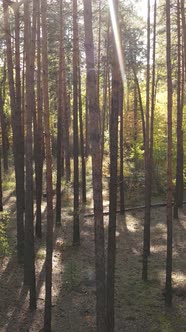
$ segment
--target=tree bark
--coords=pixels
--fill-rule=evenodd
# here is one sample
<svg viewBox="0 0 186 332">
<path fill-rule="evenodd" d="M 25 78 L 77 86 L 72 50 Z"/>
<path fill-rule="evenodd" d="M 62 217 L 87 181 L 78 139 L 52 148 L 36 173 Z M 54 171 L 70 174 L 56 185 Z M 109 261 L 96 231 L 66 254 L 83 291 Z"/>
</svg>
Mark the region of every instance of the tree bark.
<svg viewBox="0 0 186 332">
<path fill-rule="evenodd" d="M 40 22 L 40 8 L 41 4 L 40 0 L 37 0 L 36 4 L 37 6 L 36 10 L 37 22 L 37 33 L 36 31 L 37 37 L 37 96 L 35 122 L 36 120 L 35 127 L 35 165 L 36 187 L 36 236 L 41 239 L 42 235 L 42 221 L 41 208 L 42 196 L 43 162 L 43 120 L 42 100 L 41 83 L 41 51 Z"/>
<path fill-rule="evenodd" d="M 33 51 L 32 48 L 34 44 L 30 43 L 31 37 L 30 7 L 30 6 L 27 0 L 24 5 L 24 23 L 25 45 L 26 67 L 26 95 L 25 116 L 26 120 L 25 124 L 26 129 L 25 144 L 26 170 L 26 180 L 25 203 L 25 241 L 24 264 L 24 280 L 25 284 L 29 286 L 30 294 L 30 309 L 32 310 L 36 309 L 36 298 L 35 275 L 35 262 L 34 241 L 33 210 L 33 176 L 32 153 L 32 112 L 33 83 L 32 77 L 33 73 L 30 71 L 34 70 L 34 69 L 31 63 L 31 56 Z"/>
<path fill-rule="evenodd" d="M 171 29 L 170 6 L 170 0 L 166 0 L 166 33 L 167 45 L 166 52 L 167 74 L 167 88 L 168 94 L 167 99 L 168 97 L 167 104 L 167 113 L 168 133 L 167 156 L 167 248 L 166 269 L 166 274 L 165 297 L 165 302 L 167 306 L 171 306 L 172 302 L 172 76 L 171 53 Z"/>
<path fill-rule="evenodd" d="M 85 47 L 87 70 L 87 88 L 89 108 L 89 113 L 91 126 L 89 127 L 90 133 L 92 163 L 93 188 L 95 231 L 95 238 L 96 280 L 96 326 L 97 332 L 105 332 L 107 331 L 105 323 L 105 265 L 104 242 L 103 208 L 102 187 L 102 176 L 101 141 L 99 125 L 100 113 L 99 115 L 98 99 L 96 81 L 96 76 L 94 58 L 94 48 L 92 24 L 92 4 L 91 0 L 84 0 L 84 15 L 85 37 Z"/>
<path fill-rule="evenodd" d="M 132 68 L 134 75 L 134 80 L 135 80 L 138 92 L 139 100 L 140 108 L 141 116 L 142 124 L 143 140 L 144 148 L 145 146 L 146 134 L 145 123 L 145 119 L 143 106 L 141 92 L 139 83 L 138 79 L 134 66 Z"/>
<path fill-rule="evenodd" d="M 60 226 L 61 222 L 61 188 L 62 166 L 62 150 L 61 148 L 62 144 L 62 140 L 64 137 L 62 120 L 64 109 L 63 111 L 62 94 L 62 69 L 63 71 L 62 64 L 62 60 L 63 54 L 62 54 L 64 50 L 63 47 L 63 13 L 62 9 L 63 7 L 63 1 L 61 0 L 60 3 L 60 41 L 59 62 L 59 72 L 58 103 L 58 111 L 57 138 L 57 173 L 56 194 L 56 225 Z"/>
<path fill-rule="evenodd" d="M 43 87 L 44 116 L 45 142 L 45 148 L 46 170 L 46 181 L 47 203 L 47 221 L 46 244 L 46 275 L 45 302 L 44 325 L 44 332 L 51 332 L 52 306 L 52 264 L 53 242 L 53 207 L 52 184 L 52 165 L 51 142 L 50 132 L 49 109 L 49 104 L 48 81 L 48 53 L 47 30 L 47 0 L 41 0 L 41 8 L 42 42 L 42 57 L 43 73 L 42 77 Z"/>
<path fill-rule="evenodd" d="M 0 90 L 0 116 L 2 135 L 2 147 L 3 165 L 4 171 L 7 172 L 9 167 L 8 160 L 9 141 L 8 136 L 8 130 L 7 119 L 4 110 L 5 95 L 6 77 L 6 62 L 4 59 L 4 72 L 3 77 L 1 81 Z"/>
<path fill-rule="evenodd" d="M 25 202 L 24 201 L 24 143 L 22 123 L 21 110 L 17 102 L 16 98 L 15 83 L 14 85 L 13 66 L 12 53 L 11 38 L 10 27 L 8 2 L 5 0 L 3 2 L 4 21 L 6 44 L 6 49 L 7 61 L 8 73 L 9 89 L 10 93 L 11 115 L 11 119 L 13 134 L 13 142 L 14 162 L 15 166 L 16 188 L 16 203 L 17 217 L 16 215 L 17 223 L 17 254 L 18 262 L 21 263 L 23 262 L 24 252 L 24 221 L 23 223 L 24 206 Z M 14 42 L 17 44 L 17 41 Z"/>
<path fill-rule="evenodd" d="M 120 81 L 119 92 L 119 105 L 120 123 L 120 214 L 123 215 L 124 215 L 125 211 L 124 190 L 124 149 L 123 142 L 124 138 L 123 125 L 123 102 L 124 94 L 123 83 L 124 82 Z"/>
<path fill-rule="evenodd" d="M 80 137 L 80 141 L 81 159 L 81 169 L 82 195 L 82 202 L 85 203 L 86 203 L 86 163 L 84 147 L 84 137 L 83 124 L 82 105 L 82 101 L 81 82 L 81 78 L 80 59 L 80 54 L 78 58 L 79 59 L 78 70 L 78 75 L 79 93 L 79 121 Z"/>
<path fill-rule="evenodd" d="M 77 10 L 77 0 L 73 0 L 73 147 L 74 169 L 74 209 L 73 232 L 73 245 L 79 245 L 80 243 L 79 217 L 79 159 L 78 161 L 79 153 L 79 148 L 78 125 L 78 67 L 77 69 L 78 63 L 78 33 Z"/>
<path fill-rule="evenodd" d="M 177 45 L 178 43 L 177 50 L 177 67 L 178 65 L 177 72 L 177 146 L 176 161 L 177 159 L 176 168 L 176 185 L 175 189 L 174 206 L 174 218 L 178 218 L 178 208 L 182 206 L 183 202 L 183 137 L 182 132 L 183 110 L 183 105 L 181 101 L 181 47 L 181 37 L 180 6 L 180 2 L 181 1 L 177 0 Z"/>
<path fill-rule="evenodd" d="M 110 172 L 109 195 L 109 215 L 108 238 L 108 244 L 107 267 L 107 303 L 106 301 L 107 309 L 107 332 L 113 332 L 115 323 L 114 318 L 114 297 L 115 275 L 115 267 L 116 245 L 116 221 L 117 199 L 117 169 L 118 139 L 118 128 L 119 102 L 120 98 L 119 94 L 120 88 L 121 76 L 118 58 L 117 55 L 117 46 L 115 41 L 114 26 L 112 29 L 112 86 L 111 104 L 110 123 Z M 118 1 L 116 0 L 113 3 L 115 15 L 117 24 L 118 24 Z M 117 27 L 117 32 L 119 36 L 119 27 Z"/>
<path fill-rule="evenodd" d="M 150 90 L 150 0 L 148 0 L 148 6 L 147 29 L 147 65 L 146 88 L 146 111 L 145 144 L 145 211 L 144 224 L 143 257 L 143 261 L 142 278 L 145 282 L 146 281 L 148 277 L 148 256 L 150 253 L 150 216 L 151 210 L 150 212 L 151 207 L 150 196 L 150 173 L 149 162 L 150 158 L 149 141 L 149 124 L 150 102 L 150 98 L 149 94 Z"/>
</svg>

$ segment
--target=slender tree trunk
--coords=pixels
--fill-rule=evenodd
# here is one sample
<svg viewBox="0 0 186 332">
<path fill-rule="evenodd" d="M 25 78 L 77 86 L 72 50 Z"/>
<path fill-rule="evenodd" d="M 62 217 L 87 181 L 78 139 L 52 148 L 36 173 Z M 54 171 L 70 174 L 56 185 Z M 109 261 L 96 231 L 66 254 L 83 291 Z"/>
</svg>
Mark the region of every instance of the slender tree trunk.
<svg viewBox="0 0 186 332">
<path fill-rule="evenodd" d="M 24 252 L 24 225 L 23 221 L 24 205 L 24 147 L 23 132 L 21 114 L 21 110 L 19 106 L 16 101 L 16 95 L 14 82 L 12 53 L 11 40 L 10 26 L 9 19 L 9 13 L 8 4 L 6 0 L 3 1 L 4 22 L 5 30 L 7 62 L 8 72 L 8 76 L 10 96 L 11 112 L 11 118 L 13 133 L 13 141 L 14 161 L 15 165 L 16 187 L 16 199 L 17 221 L 17 252 L 18 262 L 21 263 L 23 262 Z M 17 40 L 16 43 L 17 46 Z"/>
<path fill-rule="evenodd" d="M 143 106 L 141 92 L 139 83 L 138 79 L 134 66 L 131 68 L 133 69 L 134 77 L 135 82 L 137 87 L 139 99 L 140 109 L 142 124 L 143 139 L 144 147 L 145 147 L 146 134 L 145 123 L 144 111 Z"/>
<path fill-rule="evenodd" d="M 142 278 L 145 282 L 146 281 L 148 277 L 148 256 L 150 253 L 150 222 L 151 204 L 149 195 L 150 193 L 150 176 L 149 161 L 150 157 L 149 148 L 149 118 L 150 98 L 149 94 L 150 90 L 150 0 L 148 0 L 148 7 L 147 30 L 147 74 L 146 81 L 147 79 L 146 86 L 146 119 L 145 146 L 145 207 L 144 228 L 144 232 L 143 255 L 143 261 Z"/>
<path fill-rule="evenodd" d="M 68 103 L 67 91 L 66 82 L 66 69 L 64 53 L 63 51 L 63 59 L 62 57 L 63 68 L 62 73 L 63 71 L 63 78 L 62 82 L 63 92 L 64 110 L 64 131 L 63 129 L 65 136 L 65 158 L 66 176 L 66 180 L 67 182 L 70 181 L 71 175 L 70 156 L 70 148 L 69 137 L 70 119 L 70 103 Z"/>
<path fill-rule="evenodd" d="M 4 102 L 2 94 L 2 92 L 0 89 L 0 119 L 1 123 L 2 141 L 2 145 L 3 159 L 3 163 L 4 171 L 7 172 L 8 170 L 8 148 L 9 144 L 8 139 L 8 130 L 6 122 L 7 121 L 6 118 L 4 111 Z"/>
<path fill-rule="evenodd" d="M 20 5 L 17 1 L 15 8 L 14 6 L 15 22 L 15 66 L 16 78 L 15 76 L 16 82 L 16 101 L 17 105 L 21 113 L 21 84 L 20 65 Z"/>
<path fill-rule="evenodd" d="M 35 140 L 35 164 L 36 186 L 36 236 L 40 238 L 42 237 L 42 226 L 41 222 L 42 217 L 41 213 L 42 191 L 43 166 L 43 124 L 42 103 L 41 80 L 41 49 L 40 26 L 40 7 L 41 5 L 40 0 L 37 0 L 37 12 L 36 17 L 37 15 L 37 106 L 36 111 Z"/>
<path fill-rule="evenodd" d="M 96 83 L 96 78 L 94 58 L 94 45 L 93 41 L 92 18 L 92 4 L 91 0 L 84 0 L 84 14 L 85 36 L 85 47 L 87 70 L 87 89 L 89 106 L 90 124 L 91 122 L 90 131 L 91 150 L 92 160 L 93 190 L 95 226 L 95 237 L 96 281 L 96 332 L 105 332 L 107 331 L 105 323 L 105 265 L 104 242 L 103 208 L 102 187 L 102 166 L 100 137 L 99 122 L 100 117 L 98 103 L 98 99 Z"/>
<path fill-rule="evenodd" d="M 124 94 L 123 83 L 121 80 L 119 90 L 119 104 L 120 122 L 120 214 L 123 215 L 124 215 L 125 211 L 124 190 L 124 151 L 123 142 L 124 138 L 123 127 L 123 102 Z"/>
<path fill-rule="evenodd" d="M 114 332 L 114 296 L 115 274 L 115 266 L 116 244 L 116 220 L 117 198 L 117 165 L 118 143 L 118 124 L 119 106 L 120 94 L 119 96 L 121 77 L 117 55 L 116 45 L 115 41 L 114 28 L 112 30 L 112 46 L 113 50 L 112 57 L 112 89 L 110 121 L 110 173 L 109 196 L 109 215 L 108 238 L 108 245 L 107 268 L 107 329 L 108 332 Z M 116 22 L 118 22 L 118 1 L 116 0 L 113 4 L 116 17 Z M 118 33 L 119 35 L 119 28 L 117 27 Z"/>
<path fill-rule="evenodd" d="M 79 122 L 80 136 L 80 140 L 81 158 L 81 167 L 82 167 L 81 171 L 82 177 L 81 175 L 82 185 L 82 199 L 83 203 L 86 203 L 86 164 L 84 146 L 84 139 L 83 124 L 82 105 L 82 101 L 81 82 L 81 77 L 80 60 L 80 56 L 79 54 L 78 74 L 79 92 Z"/>
<path fill-rule="evenodd" d="M 62 108 L 62 60 L 63 54 L 62 56 L 63 48 L 63 14 L 62 9 L 63 5 L 63 1 L 61 0 L 60 3 L 60 41 L 59 62 L 59 81 L 58 102 L 58 114 L 57 135 L 57 173 L 56 194 L 56 225 L 60 225 L 61 223 L 61 192 L 62 162 L 62 157 L 61 152 L 62 152 L 61 148 L 62 142 L 63 132 L 62 134 L 63 129 L 62 118 L 62 114 L 64 111 Z"/>
<path fill-rule="evenodd" d="M 184 0 L 181 0 L 181 7 L 182 23 L 183 38 L 184 54 L 184 61 L 185 77 L 185 81 L 186 79 L 186 26 L 185 11 L 185 7 Z"/>
<path fill-rule="evenodd" d="M 155 81 L 156 71 L 156 30 L 157 10 L 157 1 L 155 0 L 154 3 L 154 20 L 153 39 L 153 55 L 152 74 L 152 85 L 151 104 L 151 113 L 150 132 L 150 200 L 151 202 L 152 190 L 152 181 L 153 171 L 154 167 L 153 162 L 154 134 L 154 112 L 155 108 L 156 90 L 156 85 Z"/>
<path fill-rule="evenodd" d="M 73 245 L 79 245 L 80 243 L 79 217 L 79 160 L 78 162 L 79 153 L 78 124 L 78 89 L 77 91 L 78 85 L 78 67 L 77 69 L 78 63 L 78 33 L 77 10 L 77 0 L 73 0 L 73 146 L 74 168 L 74 211 L 73 234 Z"/>
<path fill-rule="evenodd" d="M 177 50 L 177 67 L 178 65 L 177 74 L 177 152 L 176 179 L 176 185 L 175 189 L 174 206 L 174 218 L 178 218 L 178 208 L 182 206 L 183 202 L 183 143 L 182 126 L 183 112 L 183 108 L 181 100 L 181 37 L 180 6 L 180 2 L 181 1 L 177 0 L 177 41 L 178 45 Z"/>
<path fill-rule="evenodd" d="M 64 50 L 64 42 L 63 40 L 62 50 L 63 48 L 62 57 L 62 94 L 63 110 L 62 114 L 63 130 L 64 143 L 65 161 L 65 168 L 66 182 L 70 181 L 71 175 L 70 156 L 69 130 L 70 126 L 71 109 L 70 108 L 70 99 L 67 95 L 66 73 L 66 66 Z M 62 20 L 62 24 L 64 25 L 64 23 Z M 64 26 L 63 29 L 64 31 Z"/>
<path fill-rule="evenodd" d="M 137 92 L 136 83 L 134 86 L 134 134 L 133 136 L 134 142 L 135 145 L 137 141 L 138 132 L 137 123 L 138 125 L 137 110 Z"/>
<path fill-rule="evenodd" d="M 1 148 L 0 150 L 0 210 L 2 213 L 3 209 L 3 197 L 2 182 L 2 157 Z"/>
<path fill-rule="evenodd" d="M 108 23 L 107 31 L 106 48 L 106 58 L 104 66 L 104 72 L 103 91 L 103 101 L 102 114 L 101 129 L 102 127 L 101 140 L 101 148 L 102 158 L 102 162 L 103 164 L 104 150 L 104 145 L 105 141 L 104 138 L 106 123 L 106 116 L 108 100 L 107 101 L 108 93 L 108 87 L 109 69 L 108 71 L 109 64 L 108 66 L 109 58 L 109 41 L 110 23 L 110 18 L 109 16 Z"/>
<path fill-rule="evenodd" d="M 47 31 L 47 0 L 41 0 L 41 11 L 42 33 L 42 47 L 43 73 L 42 77 L 43 85 L 43 91 L 44 113 L 45 142 L 46 175 L 46 180 L 47 202 L 47 222 L 46 245 L 46 279 L 45 302 L 44 325 L 44 332 L 51 332 L 52 306 L 52 264 L 53 242 L 53 208 L 52 185 L 52 165 L 51 142 L 50 132 L 49 109 L 49 104 L 48 81 L 48 54 Z"/>
<path fill-rule="evenodd" d="M 97 82 L 98 98 L 98 105 L 100 109 L 100 97 L 99 99 L 100 93 L 100 68 L 101 52 L 101 22 L 102 24 L 101 19 L 102 21 L 101 12 L 101 0 L 99 0 L 99 6 L 98 10 L 99 14 L 98 31 L 98 52 L 97 69 Z"/>
<path fill-rule="evenodd" d="M 35 61 L 36 41 L 36 34 L 37 14 L 38 14 L 37 7 L 37 0 L 33 0 L 32 19 L 32 25 L 31 29 L 30 36 L 31 37 L 29 41 L 30 45 L 30 55 L 29 53 L 30 61 L 30 100 L 31 100 L 30 104 L 33 121 L 34 133 L 34 152 L 35 166 L 35 170 L 37 173 L 36 164 L 36 160 L 38 155 L 37 150 L 38 141 L 36 140 L 38 139 L 37 134 L 37 121 L 36 108 L 35 87 L 35 77 L 34 79 L 35 71 Z M 40 235 L 37 237 L 41 237 L 41 234 L 37 234 L 35 235 Z M 37 202 L 36 204 L 36 210 L 37 208 Z M 32 126 L 31 128 L 31 133 L 32 131 Z M 37 215 L 37 210 L 36 212 L 36 217 Z M 25 42 L 27 43 L 27 39 Z M 36 190 L 37 192 L 37 188 L 36 186 Z M 37 221 L 36 219 L 36 223 L 37 225 Z M 29 51 L 29 46 L 28 49 Z M 26 57 L 28 56 L 27 54 Z M 37 198 L 37 193 L 36 196 Z"/>
<path fill-rule="evenodd" d="M 3 75 L 0 86 L 0 118 L 2 134 L 2 147 L 3 165 L 4 171 L 7 172 L 9 167 L 8 162 L 8 156 L 9 144 L 8 131 L 7 118 L 4 111 L 4 106 L 6 90 L 6 61 L 4 58 L 4 66 Z"/>
<path fill-rule="evenodd" d="M 32 49 L 33 45 L 30 43 L 31 37 L 30 9 L 28 1 L 26 1 L 24 5 L 24 24 L 25 44 L 26 66 L 26 105 L 25 109 L 26 121 L 25 152 L 26 160 L 26 181 L 25 204 L 25 241 L 24 264 L 24 279 L 25 283 L 29 286 L 30 292 L 30 310 L 36 309 L 36 299 L 35 276 L 35 264 L 34 241 L 33 211 L 33 176 L 32 153 L 32 107 L 33 87 L 32 74 L 31 70 L 34 70 L 31 65 L 31 61 Z"/>
<path fill-rule="evenodd" d="M 168 97 L 167 112 L 168 134 L 167 160 L 167 249 L 166 270 L 166 274 L 165 297 L 165 301 L 166 305 L 171 306 L 172 302 L 172 77 L 171 54 L 171 29 L 170 6 L 170 0 L 166 0 L 166 29 L 167 47 L 166 51 L 167 67 L 167 85 Z"/>
<path fill-rule="evenodd" d="M 86 149 L 85 154 L 86 152 L 86 158 L 88 158 L 90 150 L 89 143 L 89 109 L 88 94 L 87 80 L 88 80 L 86 76 L 86 95 L 85 99 L 86 113 L 86 138 L 85 136 L 86 144 Z"/>
</svg>

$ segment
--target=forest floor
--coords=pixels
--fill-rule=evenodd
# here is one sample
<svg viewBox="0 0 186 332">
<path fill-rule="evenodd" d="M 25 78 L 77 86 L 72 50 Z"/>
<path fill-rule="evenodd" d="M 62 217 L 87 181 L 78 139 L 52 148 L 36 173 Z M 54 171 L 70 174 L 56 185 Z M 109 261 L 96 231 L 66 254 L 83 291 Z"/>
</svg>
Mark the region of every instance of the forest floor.
<svg viewBox="0 0 186 332">
<path fill-rule="evenodd" d="M 115 332 L 127 331 L 132 332 L 186 332 L 186 209 L 181 210 L 179 220 L 174 220 L 173 267 L 173 304 L 171 309 L 167 309 L 164 304 L 165 269 L 166 263 L 166 209 L 162 208 L 152 208 L 151 243 L 151 255 L 149 261 L 149 281 L 145 283 L 141 280 L 144 209 L 134 210 L 126 213 L 125 217 L 118 215 L 117 220 L 117 242 L 115 300 Z M 80 247 L 72 247 L 72 210 L 64 206 L 62 214 L 63 226 L 54 230 L 53 278 L 52 321 L 52 332 L 95 332 L 95 283 L 94 260 L 94 221 L 92 217 L 84 217 L 83 210 L 80 216 L 81 243 Z M 0 332 L 39 332 L 43 325 L 44 302 L 45 292 L 44 286 L 45 256 L 45 234 L 42 240 L 37 240 L 35 245 L 36 255 L 37 299 L 37 309 L 34 313 L 28 310 L 28 291 L 23 285 L 23 268 L 17 265 L 15 251 L 16 226 L 15 221 L 15 195 L 11 193 L 5 197 L 5 211 L 9 211 L 10 215 L 8 230 L 8 243 L 13 250 L 0 258 Z M 107 245 L 107 236 L 108 216 L 104 216 L 105 228 L 105 253 Z M 46 203 L 43 203 L 43 216 L 45 216 Z M 42 222 L 45 223 L 45 217 Z"/>
</svg>

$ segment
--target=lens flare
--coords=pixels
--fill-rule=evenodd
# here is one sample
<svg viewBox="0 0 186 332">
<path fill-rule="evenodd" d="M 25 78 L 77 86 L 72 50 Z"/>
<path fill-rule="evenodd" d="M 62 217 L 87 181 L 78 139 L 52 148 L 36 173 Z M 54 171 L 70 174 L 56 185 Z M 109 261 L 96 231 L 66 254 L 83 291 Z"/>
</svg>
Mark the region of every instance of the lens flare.
<svg viewBox="0 0 186 332">
<path fill-rule="evenodd" d="M 120 33 L 116 16 L 113 0 L 108 0 L 109 6 L 110 14 L 112 25 L 115 42 L 117 52 L 118 60 L 120 68 L 120 70 L 123 82 L 124 84 L 125 79 L 125 75 L 124 60 L 121 43 Z"/>
</svg>

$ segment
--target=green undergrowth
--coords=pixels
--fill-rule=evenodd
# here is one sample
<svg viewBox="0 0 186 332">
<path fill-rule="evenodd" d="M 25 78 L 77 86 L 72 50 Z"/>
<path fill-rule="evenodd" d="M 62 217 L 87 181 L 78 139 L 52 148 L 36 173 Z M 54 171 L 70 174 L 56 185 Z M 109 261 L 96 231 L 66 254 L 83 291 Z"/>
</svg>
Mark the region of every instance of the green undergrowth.
<svg viewBox="0 0 186 332">
<path fill-rule="evenodd" d="M 0 256 L 7 256 L 11 254 L 12 252 L 10 245 L 8 236 L 8 232 L 10 221 L 10 214 L 7 212 L 0 212 Z"/>
<path fill-rule="evenodd" d="M 14 193 L 15 193 L 15 174 L 13 169 L 11 168 L 5 175 L 4 173 L 3 180 L 3 191 L 10 191 Z"/>
</svg>

